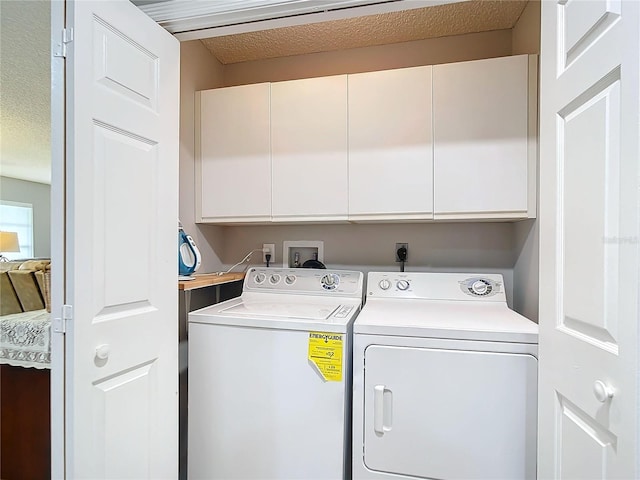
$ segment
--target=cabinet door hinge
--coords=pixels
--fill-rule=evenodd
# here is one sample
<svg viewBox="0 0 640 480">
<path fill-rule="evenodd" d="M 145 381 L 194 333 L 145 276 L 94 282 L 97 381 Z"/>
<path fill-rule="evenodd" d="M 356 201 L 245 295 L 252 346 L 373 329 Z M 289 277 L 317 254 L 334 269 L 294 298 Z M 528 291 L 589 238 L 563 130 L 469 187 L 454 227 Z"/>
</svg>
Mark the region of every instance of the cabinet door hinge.
<svg viewBox="0 0 640 480">
<path fill-rule="evenodd" d="M 73 41 L 73 28 L 64 28 L 61 33 L 60 42 L 56 42 L 54 49 L 54 57 L 59 57 L 66 58 L 67 54 L 67 45 Z"/>
<path fill-rule="evenodd" d="M 70 305 L 63 305 L 61 309 L 61 317 L 53 318 L 52 325 L 54 333 L 60 333 L 64 334 L 67 330 L 67 323 L 71 321 L 73 317 L 73 307 Z"/>
</svg>

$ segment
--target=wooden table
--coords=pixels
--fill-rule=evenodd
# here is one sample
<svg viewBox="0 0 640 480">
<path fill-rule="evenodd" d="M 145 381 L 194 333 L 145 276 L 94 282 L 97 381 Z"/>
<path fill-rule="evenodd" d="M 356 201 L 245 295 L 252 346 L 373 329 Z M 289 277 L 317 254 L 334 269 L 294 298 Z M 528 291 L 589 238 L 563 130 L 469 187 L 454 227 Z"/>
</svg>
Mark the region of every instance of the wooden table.
<svg viewBox="0 0 640 480">
<path fill-rule="evenodd" d="M 216 273 L 200 274 L 196 274 L 194 280 L 180 280 L 178 286 L 179 290 L 192 290 L 197 288 L 201 288 L 209 286 L 222 284 L 240 280 L 244 280 L 245 275 L 244 271 L 239 273 L 229 273 L 221 275 Z"/>
</svg>

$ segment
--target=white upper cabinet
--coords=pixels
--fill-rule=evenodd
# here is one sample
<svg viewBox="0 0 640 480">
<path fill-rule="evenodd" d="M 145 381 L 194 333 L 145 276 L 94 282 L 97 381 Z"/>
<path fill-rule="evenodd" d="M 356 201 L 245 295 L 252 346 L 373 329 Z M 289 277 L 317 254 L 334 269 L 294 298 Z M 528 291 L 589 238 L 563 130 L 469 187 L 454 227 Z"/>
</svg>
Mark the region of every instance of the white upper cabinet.
<svg viewBox="0 0 640 480">
<path fill-rule="evenodd" d="M 347 156 L 347 75 L 334 76 L 273 83 L 271 89 L 271 137 L 273 202 L 272 217 L 274 221 L 346 221 L 348 213 Z"/>
<path fill-rule="evenodd" d="M 353 221 L 380 220 L 424 220 L 433 218 L 433 156 L 432 133 L 432 66 L 417 67 L 349 75 L 348 88 L 349 188 L 349 219 Z"/>
<path fill-rule="evenodd" d="M 515 56 L 434 66 L 433 75 L 434 171 L 434 219 L 509 219 L 535 217 L 536 161 L 536 56 L 521 55 Z"/>
<path fill-rule="evenodd" d="M 537 55 L 521 55 L 492 59 L 223 88 L 199 92 L 197 101 L 196 160 L 196 217 L 198 222 L 225 223 L 285 222 L 378 222 L 448 220 L 513 220 L 536 217 L 537 159 Z"/>
<path fill-rule="evenodd" d="M 196 222 L 229 223 L 271 221 L 271 168 L 270 145 L 270 83 L 225 88 L 197 92 L 196 105 Z"/>
</svg>

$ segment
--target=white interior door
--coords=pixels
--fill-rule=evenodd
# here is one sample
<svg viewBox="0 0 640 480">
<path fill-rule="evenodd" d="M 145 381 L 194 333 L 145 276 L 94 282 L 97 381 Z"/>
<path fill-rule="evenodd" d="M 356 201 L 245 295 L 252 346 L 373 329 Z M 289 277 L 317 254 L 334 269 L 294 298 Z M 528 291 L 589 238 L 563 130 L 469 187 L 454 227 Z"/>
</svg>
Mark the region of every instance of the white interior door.
<svg viewBox="0 0 640 480">
<path fill-rule="evenodd" d="M 66 478 L 177 478 L 177 389 L 177 289 L 176 232 L 178 188 L 179 42 L 128 1 L 67 2 L 67 29 L 74 29 L 66 60 L 67 122 L 66 180 L 66 276 L 65 303 L 73 307 L 73 320 L 67 325 L 65 406 L 66 422 Z"/>
<path fill-rule="evenodd" d="M 640 84 L 638 78 L 640 3 L 634 0 L 542 1 L 540 199 L 540 321 L 539 478 L 585 479 L 596 478 L 638 478 L 638 245 L 638 176 L 639 172 L 638 113 Z"/>
</svg>

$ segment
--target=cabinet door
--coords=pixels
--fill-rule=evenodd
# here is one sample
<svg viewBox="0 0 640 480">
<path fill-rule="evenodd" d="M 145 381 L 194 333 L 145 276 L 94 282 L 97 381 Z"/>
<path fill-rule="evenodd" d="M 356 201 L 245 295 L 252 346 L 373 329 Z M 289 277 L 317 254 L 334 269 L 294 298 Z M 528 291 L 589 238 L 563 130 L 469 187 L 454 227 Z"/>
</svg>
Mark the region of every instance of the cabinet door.
<svg viewBox="0 0 640 480">
<path fill-rule="evenodd" d="M 272 182 L 273 192 L 273 220 L 332 221 L 347 220 L 347 75 L 336 76 L 272 83 L 271 113 L 272 129 L 271 133 L 273 172 Z"/>
<path fill-rule="evenodd" d="M 350 75 L 348 81 L 349 137 L 349 220 L 433 219 L 433 175 L 431 77 L 433 67 L 427 66 Z"/>
<path fill-rule="evenodd" d="M 258 84 L 217 89 L 198 92 L 196 118 L 200 120 L 196 125 L 196 221 L 221 223 L 226 222 L 270 221 L 271 212 L 270 108 L 270 84 Z"/>
<path fill-rule="evenodd" d="M 529 79 L 536 71 L 530 72 L 528 55 L 517 56 L 433 66 L 434 155 L 434 218 L 525 218 L 532 215 L 535 199 L 532 195 L 535 189 L 535 146 L 535 135 L 529 131 L 535 128 L 535 108 L 530 108 Z"/>
</svg>

